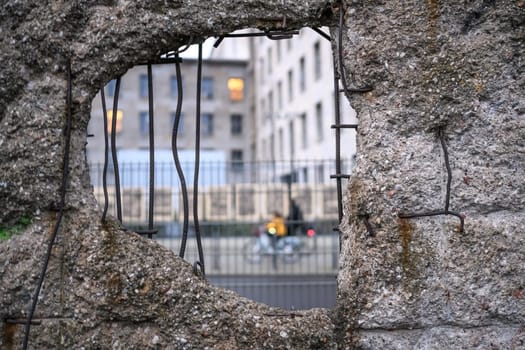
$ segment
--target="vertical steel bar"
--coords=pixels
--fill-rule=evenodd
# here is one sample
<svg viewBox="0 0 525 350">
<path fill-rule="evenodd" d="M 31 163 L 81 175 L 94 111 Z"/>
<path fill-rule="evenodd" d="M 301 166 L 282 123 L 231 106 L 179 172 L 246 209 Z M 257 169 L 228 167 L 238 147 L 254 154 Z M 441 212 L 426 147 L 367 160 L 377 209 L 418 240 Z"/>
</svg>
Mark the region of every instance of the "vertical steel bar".
<svg viewBox="0 0 525 350">
<path fill-rule="evenodd" d="M 448 151 L 446 145 L 445 138 L 444 127 L 439 129 L 439 137 L 443 152 L 444 156 L 444 159 L 447 172 L 446 196 L 445 203 L 445 212 L 448 213 L 449 211 L 450 200 L 451 186 L 452 174 L 450 166 L 449 159 Z"/>
<path fill-rule="evenodd" d="M 104 201 L 104 207 L 102 217 L 102 222 L 105 222 L 108 209 L 108 201 L 107 180 L 108 158 L 109 145 L 108 142 L 107 108 L 106 105 L 104 89 L 104 85 L 102 83 L 100 88 L 101 96 L 102 107 L 103 117 L 104 139 L 104 159 L 102 181 L 103 185 Z"/>
<path fill-rule="evenodd" d="M 153 94 L 153 88 L 152 65 L 148 64 L 147 68 L 148 76 L 148 93 L 149 115 L 149 197 L 148 228 L 150 232 L 148 232 L 148 236 L 151 240 L 152 236 L 153 225 L 154 213 L 154 199 L 155 177 L 155 161 L 154 130 L 154 117 Z"/>
<path fill-rule="evenodd" d="M 202 74 L 202 43 L 199 43 L 198 48 L 198 57 L 197 80 L 196 114 L 196 126 L 195 149 L 195 166 L 194 175 L 193 198 L 193 211 L 195 231 L 199 256 L 199 262 L 202 274 L 205 275 L 204 254 L 203 254 L 200 230 L 198 214 L 198 189 L 200 152 L 200 117 Z"/>
<path fill-rule="evenodd" d="M 117 120 L 118 104 L 120 85 L 121 78 L 119 77 L 116 81 L 115 90 L 113 100 L 112 118 L 111 139 L 111 149 L 115 181 L 115 192 L 116 200 L 117 218 L 122 224 L 122 213 L 121 198 L 120 183 L 120 179 L 116 147 L 116 130 Z"/>
<path fill-rule="evenodd" d="M 338 125 L 340 124 L 340 109 L 339 86 L 339 78 L 335 67 L 337 67 L 337 63 L 334 57 L 334 88 L 335 120 L 335 124 Z M 341 174 L 341 166 L 340 143 L 340 136 L 341 132 L 340 128 L 335 128 L 335 160 L 336 174 L 339 175 Z M 338 214 L 339 225 L 342 221 L 343 216 L 342 197 L 342 191 L 341 176 L 336 176 L 337 192 Z"/>
<path fill-rule="evenodd" d="M 38 301 L 39 296 L 45 277 L 54 243 L 64 214 L 65 201 L 69 171 L 69 161 L 71 137 L 72 107 L 72 85 L 71 62 L 72 61 L 68 60 L 67 69 L 67 91 L 66 95 L 67 113 L 65 132 L 65 141 L 62 174 L 62 179 L 60 191 L 59 213 L 47 249 L 44 262 L 33 297 L 32 303 L 28 312 L 27 321 L 25 325 L 25 330 L 23 342 L 23 349 L 26 350 L 28 346 L 30 330 L 32 320 Z"/>
<path fill-rule="evenodd" d="M 181 117 L 181 113 L 183 98 L 183 90 L 179 56 L 177 53 L 175 65 L 177 82 L 177 104 L 175 114 L 175 118 L 172 131 L 172 153 L 180 183 L 181 183 L 181 191 L 183 206 L 183 228 L 181 244 L 179 254 L 180 258 L 184 258 L 188 232 L 189 210 L 187 187 L 184 174 L 178 154 L 177 141 L 178 133 L 178 129 Z"/>
</svg>

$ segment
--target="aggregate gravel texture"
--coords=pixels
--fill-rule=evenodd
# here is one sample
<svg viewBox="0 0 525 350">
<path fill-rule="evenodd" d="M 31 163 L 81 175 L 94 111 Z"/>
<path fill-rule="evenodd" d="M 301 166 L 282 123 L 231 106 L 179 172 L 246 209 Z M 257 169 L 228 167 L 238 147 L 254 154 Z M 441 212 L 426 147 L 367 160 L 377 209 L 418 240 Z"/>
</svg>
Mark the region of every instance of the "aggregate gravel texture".
<svg viewBox="0 0 525 350">
<path fill-rule="evenodd" d="M 374 85 L 372 92 L 347 96 L 359 115 L 358 154 L 355 170 L 347 190 L 341 241 L 341 255 L 337 307 L 333 310 L 312 310 L 293 313 L 260 305 L 210 285 L 173 253 L 110 222 L 102 226 L 91 188 L 85 157 L 86 132 L 91 102 L 100 86 L 135 65 L 180 46 L 243 27 L 280 28 L 285 17 L 289 28 L 336 24 L 330 1 L 224 1 L 143 1 L 83 0 L 46 2 L 30 0 L 8 0 L 0 7 L 0 199 L 0 226 L 11 226 L 23 215 L 33 218 L 27 230 L 0 245 L 0 348 L 20 349 L 23 327 L 5 323 L 6 318 L 25 318 L 43 260 L 46 244 L 56 220 L 64 141 L 67 60 L 71 59 L 73 76 L 73 130 L 66 214 L 55 245 L 35 317 L 41 324 L 31 328 L 30 348 L 99 349 L 143 348 L 148 349 L 338 349 L 525 349 L 525 182 L 525 63 L 525 4 L 520 0 L 400 1 L 345 1 L 344 67 L 352 86 Z M 459 219 L 451 215 L 401 220 L 397 215 L 445 209 L 447 174 L 438 130 L 442 128 L 452 174 L 449 209 L 465 216 L 464 232 L 459 232 Z M 372 226 L 373 236 L 367 231 L 364 219 Z"/>
<path fill-rule="evenodd" d="M 430 1 L 349 1 L 345 22 L 348 28 L 344 33 L 345 72 L 353 86 L 374 85 L 374 91 L 348 96 L 359 118 L 357 165 L 348 188 L 349 200 L 342 228 L 341 270 L 339 276 L 339 314 L 347 319 L 342 343 L 365 349 L 469 349 L 501 348 L 524 348 L 525 300 L 523 294 L 525 275 L 525 66 L 525 10 L 523 1 Z M 464 232 L 460 232 L 459 218 L 449 215 L 414 218 L 399 218 L 399 214 L 412 214 L 445 209 L 448 179 L 445 157 L 439 134 L 441 128 L 451 171 L 450 210 L 462 214 L 465 219 Z M 371 237 L 365 224 L 366 217 L 375 234 Z"/>
</svg>

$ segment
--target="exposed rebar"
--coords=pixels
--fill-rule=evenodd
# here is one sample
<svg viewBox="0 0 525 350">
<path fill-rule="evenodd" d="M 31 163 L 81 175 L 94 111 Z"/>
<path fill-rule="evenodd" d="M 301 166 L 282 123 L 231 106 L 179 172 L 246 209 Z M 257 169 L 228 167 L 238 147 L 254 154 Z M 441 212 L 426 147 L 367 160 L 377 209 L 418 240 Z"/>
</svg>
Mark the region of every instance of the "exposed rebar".
<svg viewBox="0 0 525 350">
<path fill-rule="evenodd" d="M 152 67 L 149 63 L 147 67 L 148 79 L 148 93 L 149 115 L 149 196 L 148 229 L 151 232 L 147 234 L 151 240 L 154 221 L 154 214 L 155 174 L 155 155 L 154 132 L 154 117 L 153 84 Z"/>
<path fill-rule="evenodd" d="M 460 221 L 459 232 L 462 233 L 464 232 L 464 216 L 459 213 L 449 210 L 451 191 L 452 172 L 451 170 L 448 151 L 445 140 L 444 126 L 438 130 L 438 135 L 443 152 L 444 156 L 445 165 L 447 172 L 446 197 L 445 195 L 445 209 L 441 210 L 427 211 L 419 213 L 402 213 L 398 214 L 398 218 L 411 218 L 426 217 L 442 215 L 450 215 L 458 217 Z"/>
<path fill-rule="evenodd" d="M 113 100 L 112 118 L 111 137 L 111 151 L 113 164 L 115 183 L 115 192 L 116 202 L 117 218 L 120 223 L 122 223 L 122 211 L 121 198 L 120 183 L 120 179 L 116 147 L 116 130 L 117 120 L 118 104 L 120 85 L 121 78 L 119 76 L 116 80 L 114 95 Z"/>
<path fill-rule="evenodd" d="M 105 222 L 108 209 L 108 199 L 107 180 L 108 158 L 108 153 L 109 149 L 107 125 L 107 109 L 106 105 L 104 89 L 104 85 L 102 83 L 100 88 L 103 116 L 104 140 L 104 159 L 102 180 L 103 186 L 104 201 L 104 205 L 102 217 L 102 222 Z"/>
<path fill-rule="evenodd" d="M 59 210 L 57 220 L 54 226 L 52 234 L 48 244 L 43 266 L 39 278 L 28 313 L 27 321 L 25 325 L 25 329 L 23 343 L 23 349 L 26 350 L 28 346 L 31 325 L 33 317 L 38 301 L 39 296 L 47 270 L 53 246 L 61 223 L 63 219 L 69 171 L 69 162 L 70 154 L 71 134 L 72 112 L 72 86 L 71 65 L 71 61 L 68 59 L 67 68 L 67 88 L 66 97 L 67 111 L 65 130 L 65 141 L 62 172 L 62 180 L 60 188 L 60 195 Z"/>
<path fill-rule="evenodd" d="M 180 258 L 184 258 L 186 245 L 188 234 L 189 211 L 188 194 L 185 178 L 178 154 L 178 147 L 177 142 L 179 125 L 181 118 L 181 112 L 183 99 L 182 76 L 181 78 L 180 60 L 177 53 L 175 64 L 177 83 L 177 104 L 175 112 L 175 118 L 172 131 L 172 153 L 179 180 L 180 181 L 183 206 L 183 229 L 179 254 Z"/>
<path fill-rule="evenodd" d="M 202 66 L 202 43 L 199 43 L 198 48 L 197 84 L 196 111 L 196 124 L 195 147 L 195 163 L 193 191 L 193 214 L 195 230 L 199 259 L 197 266 L 200 266 L 202 274 L 205 277 L 205 267 L 204 256 L 202 246 L 198 212 L 198 189 L 200 158 L 200 121 L 201 117 L 200 114 L 201 100 Z"/>
</svg>

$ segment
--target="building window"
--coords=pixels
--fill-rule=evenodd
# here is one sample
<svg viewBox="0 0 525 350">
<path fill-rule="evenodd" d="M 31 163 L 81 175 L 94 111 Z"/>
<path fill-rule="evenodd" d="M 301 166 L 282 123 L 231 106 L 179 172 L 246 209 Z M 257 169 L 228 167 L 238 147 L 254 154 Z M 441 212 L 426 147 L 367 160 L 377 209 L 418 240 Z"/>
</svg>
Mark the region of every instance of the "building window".
<svg viewBox="0 0 525 350">
<path fill-rule="evenodd" d="M 115 131 L 116 133 L 120 133 L 122 129 L 122 127 L 123 111 L 119 109 L 118 111 L 117 109 L 117 114 Z M 108 133 L 111 133 L 112 129 L 113 115 L 113 109 L 112 111 L 111 109 L 107 111 L 107 129 Z"/>
<path fill-rule="evenodd" d="M 293 159 L 295 152 L 295 145 L 294 128 L 294 124 L 292 119 L 289 124 L 289 132 L 290 150 L 290 155 Z"/>
<path fill-rule="evenodd" d="M 322 66 L 321 65 L 321 58 L 320 43 L 318 40 L 314 45 L 314 76 L 316 80 L 319 80 L 321 77 Z"/>
<path fill-rule="evenodd" d="M 234 135 L 241 135 L 242 133 L 242 122 L 243 118 L 242 115 L 238 114 L 234 114 L 230 116 L 231 122 L 231 134 Z"/>
<path fill-rule="evenodd" d="M 275 136 L 273 132 L 270 134 L 269 145 L 269 151 L 271 159 L 273 162 L 275 159 Z"/>
<path fill-rule="evenodd" d="M 324 180 L 324 165 L 322 164 L 320 164 L 315 167 L 316 169 L 316 182 L 318 183 L 322 183 Z"/>
<path fill-rule="evenodd" d="M 209 77 L 204 77 L 202 78 L 201 87 L 201 97 L 207 99 L 213 99 L 214 94 L 213 93 L 214 87 L 214 83 L 213 78 Z"/>
<path fill-rule="evenodd" d="M 139 130 L 141 135 L 147 135 L 149 132 L 149 113 L 143 111 L 139 113 Z"/>
<path fill-rule="evenodd" d="M 147 75 L 143 74 L 142 73 L 139 77 L 139 97 L 148 97 L 148 79 Z"/>
<path fill-rule="evenodd" d="M 283 107 L 282 90 L 282 82 L 280 81 L 278 81 L 277 86 L 277 104 L 279 109 L 282 109 Z"/>
<path fill-rule="evenodd" d="M 213 135 L 214 128 L 213 121 L 213 114 L 209 113 L 205 113 L 201 114 L 201 135 L 205 136 L 209 136 Z"/>
<path fill-rule="evenodd" d="M 277 62 L 280 62 L 281 58 L 281 40 L 277 40 L 276 43 L 276 56 Z"/>
<path fill-rule="evenodd" d="M 291 70 L 289 70 L 287 74 L 288 78 L 288 98 L 290 102 L 293 98 L 293 71 Z"/>
<path fill-rule="evenodd" d="M 279 155 L 281 160 L 284 160 L 284 146 L 285 148 L 284 139 L 284 132 L 282 128 L 281 127 L 278 131 L 279 147 Z"/>
<path fill-rule="evenodd" d="M 306 113 L 304 113 L 300 115 L 301 127 L 301 144 L 303 149 L 306 149 L 307 147 L 307 117 Z"/>
<path fill-rule="evenodd" d="M 264 59 L 262 58 L 261 57 L 259 61 L 260 65 L 259 70 L 260 80 L 261 84 L 264 84 Z"/>
<path fill-rule="evenodd" d="M 269 47 L 267 52 L 268 66 L 268 73 L 271 74 L 272 72 L 272 49 L 273 48 Z"/>
<path fill-rule="evenodd" d="M 229 92 L 230 100 L 233 101 L 242 101 L 244 97 L 244 80 L 241 78 L 229 78 L 227 82 L 227 84 Z"/>
<path fill-rule="evenodd" d="M 179 121 L 177 133 L 179 135 L 183 134 L 184 130 L 184 115 L 185 114 L 181 113 Z M 173 125 L 174 127 L 176 114 L 175 112 L 171 112 L 170 115 L 171 130 L 173 130 Z"/>
<path fill-rule="evenodd" d="M 261 110 L 260 109 L 260 114 L 262 118 L 263 124 L 266 122 L 266 109 L 265 100 L 263 97 L 260 102 Z"/>
<path fill-rule="evenodd" d="M 262 139 L 261 144 L 260 152 L 261 154 L 261 158 L 262 160 L 266 160 L 267 150 L 267 143 L 266 139 Z"/>
<path fill-rule="evenodd" d="M 232 150 L 231 153 L 231 165 L 232 171 L 242 171 L 243 169 L 243 151 L 241 150 Z"/>
<path fill-rule="evenodd" d="M 114 79 L 112 80 L 110 80 L 107 85 L 107 93 L 108 97 L 114 97 L 116 85 L 116 80 Z"/>
<path fill-rule="evenodd" d="M 269 118 L 273 118 L 274 109 L 273 92 L 274 91 L 270 91 L 268 94 L 268 106 Z"/>
<path fill-rule="evenodd" d="M 323 139 L 323 120 L 322 105 L 320 101 L 319 103 L 317 103 L 315 108 L 316 114 L 316 121 L 317 137 L 317 141 L 322 143 Z"/>
<path fill-rule="evenodd" d="M 304 91 L 306 87 L 305 67 L 305 58 L 303 57 L 300 58 L 299 71 L 299 81 L 300 91 Z"/>
<path fill-rule="evenodd" d="M 175 76 L 171 76 L 170 79 L 170 96 L 173 98 L 177 98 L 178 96 L 178 86 L 177 77 Z"/>
</svg>

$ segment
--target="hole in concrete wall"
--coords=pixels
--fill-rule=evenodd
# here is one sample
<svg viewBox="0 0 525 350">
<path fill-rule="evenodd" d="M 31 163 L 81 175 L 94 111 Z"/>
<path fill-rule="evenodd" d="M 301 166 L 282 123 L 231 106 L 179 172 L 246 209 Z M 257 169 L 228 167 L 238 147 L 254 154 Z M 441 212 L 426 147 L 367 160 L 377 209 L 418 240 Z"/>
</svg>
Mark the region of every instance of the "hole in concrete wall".
<svg viewBox="0 0 525 350">
<path fill-rule="evenodd" d="M 272 40 L 266 37 L 225 38 L 215 50 L 213 38 L 205 42 L 202 69 L 200 155 L 198 210 L 208 279 L 213 283 L 236 291 L 254 300 L 289 309 L 334 306 L 339 251 L 337 234 L 333 230 L 338 220 L 336 185 L 330 175 L 335 173 L 335 142 L 333 128 L 335 110 L 331 43 L 309 28 L 302 28 L 292 39 Z M 195 136 L 197 72 L 196 46 L 192 46 L 182 57 L 181 70 L 182 90 L 178 87 L 175 63 L 152 65 L 154 111 L 155 187 L 154 225 L 158 232 L 153 239 L 176 252 L 180 249 L 184 215 L 180 181 L 173 160 L 171 135 L 175 120 L 178 95 L 183 93 L 183 103 L 178 127 L 177 150 L 188 187 L 189 207 L 189 238 L 185 258 L 192 263 L 198 259 L 192 211 L 192 199 L 195 157 Z M 116 81 L 112 80 L 104 86 L 109 133 L 112 119 L 116 118 L 115 128 L 121 191 L 123 224 L 128 228 L 140 231 L 148 227 L 149 175 L 149 114 L 147 65 L 133 67 L 122 76 L 116 114 L 112 110 Z M 102 171 L 104 158 L 104 126 L 100 94 L 93 100 L 87 150 L 91 179 L 99 206 L 104 207 Z M 342 133 L 342 171 L 350 174 L 355 152 L 355 130 Z M 275 210 L 286 219 L 287 237 L 275 240 L 266 234 L 266 225 Z M 115 187 L 113 165 L 109 155 L 107 183 L 109 198 L 109 215 L 115 215 Z M 353 123 L 356 115 L 345 100 L 341 99 L 342 122 Z"/>
</svg>

